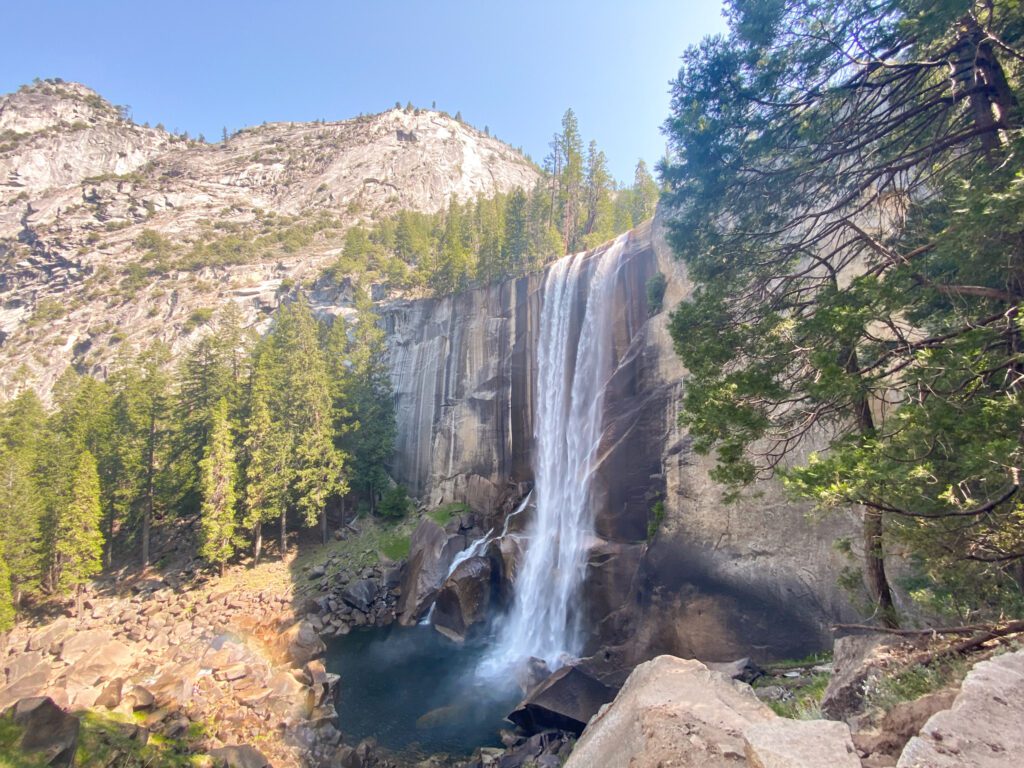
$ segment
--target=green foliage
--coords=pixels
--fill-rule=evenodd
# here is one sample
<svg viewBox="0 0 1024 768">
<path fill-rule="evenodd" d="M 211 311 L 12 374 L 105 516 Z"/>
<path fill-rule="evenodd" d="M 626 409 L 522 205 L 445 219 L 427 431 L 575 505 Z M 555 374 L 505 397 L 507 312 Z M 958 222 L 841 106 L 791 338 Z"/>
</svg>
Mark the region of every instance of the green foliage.
<svg viewBox="0 0 1024 768">
<path fill-rule="evenodd" d="M 381 538 L 379 546 L 379 551 L 390 560 L 395 561 L 403 560 L 408 557 L 411 546 L 411 535 L 407 532 L 395 530 L 387 533 Z"/>
<path fill-rule="evenodd" d="M 672 211 L 671 240 L 697 286 L 692 300 L 680 306 L 670 318 L 674 344 L 690 373 L 682 418 L 698 451 L 716 453 L 714 477 L 735 489 L 781 468 L 790 491 L 826 507 L 853 506 L 864 509 L 866 586 L 884 616 L 891 610 L 884 565 L 885 542 L 897 539 L 918 565 L 919 593 L 944 600 L 963 618 L 1018 609 L 1021 584 L 1015 570 L 1024 558 L 1018 479 L 1022 457 L 1019 429 L 1023 412 L 1019 320 L 1024 268 L 1019 247 L 1022 195 L 1019 46 L 1024 38 L 1017 11 L 1002 3 L 990 13 L 974 2 L 921 14 L 916 2 L 877 3 L 806 0 L 788 4 L 735 0 L 727 5 L 731 32 L 689 49 L 673 91 L 672 113 L 666 125 L 672 155 L 662 168 Z M 792 464 L 812 435 L 829 435 L 829 452 Z M 991 84 L 969 98 L 959 97 L 960 77 Z"/>
<path fill-rule="evenodd" d="M 214 309 L 209 307 L 202 307 L 193 311 L 188 318 L 183 326 L 183 331 L 186 335 L 200 326 L 208 323 L 212 320 L 214 313 Z"/>
<path fill-rule="evenodd" d="M 648 541 L 652 541 L 660 529 L 665 517 L 666 512 L 664 502 L 659 499 L 651 508 L 648 521 L 647 530 L 647 537 Z"/>
<path fill-rule="evenodd" d="M 865 692 L 865 700 L 868 708 L 877 707 L 887 711 L 900 702 L 914 700 L 926 694 L 951 686 L 958 686 L 973 664 L 968 658 L 953 655 L 939 658 L 928 664 L 916 664 L 880 678 L 869 685 Z"/>
<path fill-rule="evenodd" d="M 64 302 L 54 299 L 42 299 L 37 303 L 33 312 L 27 324 L 30 327 L 38 327 L 62 318 L 68 311 Z"/>
<path fill-rule="evenodd" d="M 781 701 L 767 701 L 768 705 L 777 715 L 788 718 L 805 720 L 814 719 L 822 719 L 820 705 L 830 678 L 829 674 L 818 674 L 813 676 L 808 684 L 795 691 L 792 699 Z"/>
<path fill-rule="evenodd" d="M 102 569 L 103 536 L 100 529 L 102 514 L 100 504 L 100 483 L 96 460 L 87 449 L 81 455 L 73 479 L 69 504 L 59 513 L 55 534 L 54 551 L 57 574 L 57 588 L 66 594 L 78 590 Z"/>
<path fill-rule="evenodd" d="M 6 632 L 13 627 L 15 616 L 15 607 L 11 584 L 11 573 L 2 549 L 0 549 L 0 633 Z"/>
<path fill-rule="evenodd" d="M 400 485 L 395 485 L 384 493 L 378 507 L 378 515 L 387 520 L 400 520 L 411 512 L 413 507 L 412 502 L 405 487 Z"/>
<path fill-rule="evenodd" d="M 470 509 L 466 504 L 459 502 L 451 502 L 435 508 L 426 514 L 439 525 L 443 527 L 453 520 L 461 515 L 469 513 Z"/>
<path fill-rule="evenodd" d="M 658 272 L 649 279 L 646 284 L 646 295 L 649 315 L 654 316 L 662 311 L 665 292 L 667 288 L 667 279 L 663 273 Z"/>
<path fill-rule="evenodd" d="M 227 400 L 222 398 L 214 409 L 210 439 L 204 457 L 200 463 L 202 491 L 200 555 L 209 562 L 220 566 L 222 573 L 225 564 L 235 552 L 236 502 L 237 471 L 231 427 L 228 418 Z"/>
</svg>

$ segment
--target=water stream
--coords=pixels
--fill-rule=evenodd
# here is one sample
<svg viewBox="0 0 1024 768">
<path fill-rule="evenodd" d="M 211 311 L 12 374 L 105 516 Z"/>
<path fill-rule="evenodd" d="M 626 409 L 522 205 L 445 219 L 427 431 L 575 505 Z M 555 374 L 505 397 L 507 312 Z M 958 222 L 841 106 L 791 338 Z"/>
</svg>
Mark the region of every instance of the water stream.
<svg viewBox="0 0 1024 768">
<path fill-rule="evenodd" d="M 498 628 L 496 643 L 482 663 L 483 674 L 500 674 L 531 656 L 545 660 L 552 670 L 581 650 L 579 591 L 585 576 L 587 547 L 593 535 L 591 483 L 601 436 L 605 385 L 612 371 L 612 297 L 626 236 L 620 236 L 609 248 L 595 255 L 581 253 L 559 260 L 550 267 L 545 280 L 538 343 L 534 462 L 536 513 L 527 531 L 528 544 L 516 581 L 512 611 Z M 575 322 L 580 322 L 578 335 L 573 333 Z"/>
</svg>

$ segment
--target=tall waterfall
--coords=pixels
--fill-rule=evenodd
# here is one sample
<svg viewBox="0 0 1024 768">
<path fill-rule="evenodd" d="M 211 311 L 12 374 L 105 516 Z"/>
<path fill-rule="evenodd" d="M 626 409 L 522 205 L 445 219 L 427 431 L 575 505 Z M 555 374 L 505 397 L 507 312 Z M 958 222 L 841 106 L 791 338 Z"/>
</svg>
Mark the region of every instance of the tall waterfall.
<svg viewBox="0 0 1024 768">
<path fill-rule="evenodd" d="M 593 534 L 591 482 L 600 442 L 605 385 L 612 371 L 612 298 L 621 255 L 627 238 L 624 234 L 604 251 L 595 255 L 581 253 L 561 259 L 550 267 L 544 284 L 537 353 L 534 462 L 536 514 L 527 531 L 528 545 L 515 582 L 515 596 L 510 614 L 500 628 L 495 649 L 483 665 L 484 672 L 505 669 L 531 656 L 544 659 L 552 669 L 560 666 L 565 655 L 577 655 L 582 647 L 579 592 L 586 572 L 586 551 Z"/>
</svg>

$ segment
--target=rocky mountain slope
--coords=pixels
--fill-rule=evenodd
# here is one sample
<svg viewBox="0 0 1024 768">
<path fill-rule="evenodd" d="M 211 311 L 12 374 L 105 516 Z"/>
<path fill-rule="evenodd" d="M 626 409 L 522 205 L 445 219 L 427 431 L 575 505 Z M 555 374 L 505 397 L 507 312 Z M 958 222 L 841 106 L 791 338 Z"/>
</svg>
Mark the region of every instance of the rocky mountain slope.
<svg viewBox="0 0 1024 768">
<path fill-rule="evenodd" d="M 136 124 L 87 86 L 46 80 L 0 98 L 0 396 L 9 396 L 23 379 L 45 394 L 68 363 L 101 376 L 121 344 L 158 338 L 180 349 L 220 304 L 237 301 L 252 323 L 276 305 L 280 292 L 296 282 L 311 282 L 339 252 L 347 226 L 403 210 L 437 211 L 452 197 L 464 200 L 533 185 L 539 174 L 529 161 L 510 147 L 440 112 L 399 110 L 338 122 L 268 124 L 243 130 L 214 145 Z"/>
</svg>

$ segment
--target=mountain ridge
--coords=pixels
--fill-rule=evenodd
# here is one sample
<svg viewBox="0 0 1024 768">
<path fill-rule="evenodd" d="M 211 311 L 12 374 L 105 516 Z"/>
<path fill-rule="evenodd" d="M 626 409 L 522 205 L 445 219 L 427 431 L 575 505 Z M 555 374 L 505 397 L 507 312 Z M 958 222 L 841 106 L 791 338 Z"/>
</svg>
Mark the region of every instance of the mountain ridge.
<svg viewBox="0 0 1024 768">
<path fill-rule="evenodd" d="M 313 282 L 340 251 L 346 229 L 408 209 L 432 214 L 453 199 L 464 201 L 533 186 L 541 175 L 533 164 L 511 147 L 439 111 L 399 109 L 337 122 L 273 123 L 242 129 L 214 145 L 137 124 L 86 85 L 45 80 L 0 97 L 0 395 L 9 398 L 26 383 L 45 396 L 67 364 L 102 377 L 119 346 L 160 339 L 179 352 L 212 311 L 234 300 L 250 325 L 264 319 L 292 284 Z M 211 243 L 222 251 L 216 260 L 167 261 L 154 255 L 161 247 L 201 253 Z"/>
</svg>

